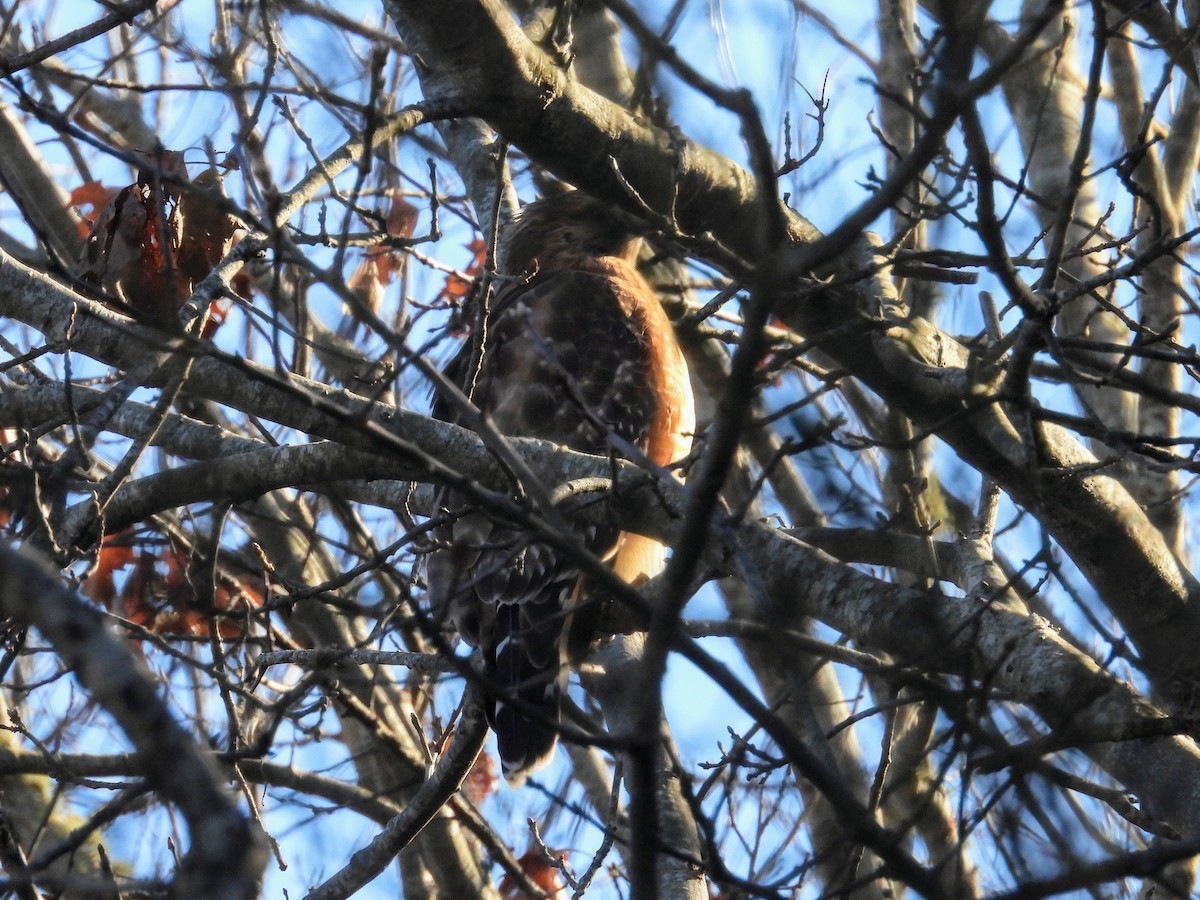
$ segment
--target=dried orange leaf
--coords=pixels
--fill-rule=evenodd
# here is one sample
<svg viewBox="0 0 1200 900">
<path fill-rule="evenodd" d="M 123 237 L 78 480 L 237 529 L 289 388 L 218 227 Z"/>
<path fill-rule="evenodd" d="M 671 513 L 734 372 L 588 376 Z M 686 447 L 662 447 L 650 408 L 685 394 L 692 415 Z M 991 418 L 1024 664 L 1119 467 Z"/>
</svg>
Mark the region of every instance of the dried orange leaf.
<svg viewBox="0 0 1200 900">
<path fill-rule="evenodd" d="M 533 847 L 520 857 L 518 861 L 522 869 L 532 882 L 552 898 L 565 897 L 565 888 L 558 870 L 546 857 L 545 853 L 540 847 Z M 519 887 L 507 874 L 500 884 L 500 894 L 507 900 L 528 900 L 530 895 Z M 565 860 L 566 856 L 564 852 L 558 851 L 553 853 L 557 860 Z"/>
<path fill-rule="evenodd" d="M 97 558 L 96 566 L 85 580 L 82 589 L 84 594 L 107 608 L 111 610 L 116 594 L 114 573 L 135 561 L 134 549 L 128 542 L 129 528 L 104 537 Z"/>
</svg>

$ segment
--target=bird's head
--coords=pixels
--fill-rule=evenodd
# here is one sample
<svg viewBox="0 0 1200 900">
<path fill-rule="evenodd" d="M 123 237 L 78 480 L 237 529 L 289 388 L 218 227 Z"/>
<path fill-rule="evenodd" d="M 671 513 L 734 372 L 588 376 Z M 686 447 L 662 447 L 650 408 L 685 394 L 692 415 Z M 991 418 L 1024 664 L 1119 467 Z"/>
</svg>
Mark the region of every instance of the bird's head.
<svg viewBox="0 0 1200 900">
<path fill-rule="evenodd" d="M 641 235 L 648 230 L 646 223 L 615 207 L 597 200 L 579 191 L 571 192 L 549 196 L 526 205 L 508 235 L 506 262 L 509 272 L 550 271 L 577 267 L 577 261 L 602 257 L 617 257 L 633 264 L 641 247 Z"/>
</svg>

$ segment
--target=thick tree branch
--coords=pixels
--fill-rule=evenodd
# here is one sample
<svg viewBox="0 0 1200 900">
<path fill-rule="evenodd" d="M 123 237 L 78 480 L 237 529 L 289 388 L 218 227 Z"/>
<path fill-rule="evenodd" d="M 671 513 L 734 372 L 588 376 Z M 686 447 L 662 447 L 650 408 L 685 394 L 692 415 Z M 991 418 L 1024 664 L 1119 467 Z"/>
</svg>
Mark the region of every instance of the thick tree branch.
<svg viewBox="0 0 1200 900">
<path fill-rule="evenodd" d="M 236 808 L 211 760 L 201 753 L 190 734 L 177 723 L 159 694 L 159 687 L 136 662 L 130 650 L 105 628 L 102 613 L 62 585 L 61 576 L 31 553 L 0 545 L 0 609 L 5 617 L 39 630 L 100 706 L 112 716 L 145 761 L 147 778 L 181 811 L 188 824 L 191 843 L 175 887 L 178 896 L 202 898 L 256 898 L 264 859 L 260 836 Z"/>
</svg>

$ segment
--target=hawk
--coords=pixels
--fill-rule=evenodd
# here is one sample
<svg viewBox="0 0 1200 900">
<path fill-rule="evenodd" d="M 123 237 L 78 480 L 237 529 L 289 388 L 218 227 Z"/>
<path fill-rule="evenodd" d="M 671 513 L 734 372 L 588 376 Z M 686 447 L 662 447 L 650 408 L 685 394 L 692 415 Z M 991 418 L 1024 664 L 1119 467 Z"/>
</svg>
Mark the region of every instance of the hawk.
<svg viewBox="0 0 1200 900">
<path fill-rule="evenodd" d="M 445 371 L 503 435 L 546 439 L 575 450 L 595 454 L 640 455 L 661 468 L 688 455 L 694 426 L 694 410 L 685 359 L 655 292 L 635 266 L 641 243 L 636 220 L 576 191 L 527 204 L 507 236 L 507 269 L 523 276 L 494 297 L 477 341 L 463 347 Z M 566 678 L 564 622 L 573 608 L 591 598 L 588 585 L 573 562 L 513 525 L 498 523 L 466 507 L 461 496 L 447 491 L 440 504 L 453 522 L 441 531 L 441 547 L 430 554 L 427 571 L 432 610 L 452 622 L 465 642 L 482 649 L 489 684 L 488 719 L 495 733 L 505 777 L 514 785 L 550 759 L 556 746 L 561 696 Z M 666 549 L 656 541 L 606 525 L 592 525 L 583 533 L 589 548 L 627 582 L 636 584 L 661 571 Z M 434 415 L 453 422 L 456 418 L 445 402 L 436 401 Z"/>
</svg>

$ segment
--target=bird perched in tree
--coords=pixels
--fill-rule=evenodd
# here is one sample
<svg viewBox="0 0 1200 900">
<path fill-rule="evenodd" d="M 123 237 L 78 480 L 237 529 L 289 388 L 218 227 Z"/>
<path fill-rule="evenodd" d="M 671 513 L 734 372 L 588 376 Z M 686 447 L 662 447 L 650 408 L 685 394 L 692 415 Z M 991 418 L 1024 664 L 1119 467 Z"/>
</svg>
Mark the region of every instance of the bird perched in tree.
<svg viewBox="0 0 1200 900">
<path fill-rule="evenodd" d="M 637 220 L 576 191 L 528 204 L 510 230 L 506 246 L 507 269 L 522 276 L 495 296 L 474 345 L 468 342 L 446 371 L 503 435 L 546 439 L 581 452 L 642 456 L 661 468 L 688 455 L 695 424 L 686 363 L 657 295 L 635 266 L 641 243 Z M 441 506 L 453 523 L 441 529 L 441 547 L 430 554 L 427 572 L 432 609 L 453 623 L 464 640 L 482 649 L 490 685 L 488 719 L 495 732 L 506 779 L 515 784 L 551 757 L 557 740 L 561 692 L 565 683 L 564 620 L 575 607 L 594 598 L 577 565 L 550 545 L 522 532 L 518 526 L 493 522 L 452 492 L 443 494 Z M 582 532 L 590 550 L 629 583 L 636 584 L 661 571 L 666 549 L 655 540 L 595 523 Z M 452 421 L 458 418 L 444 401 L 435 402 L 435 416 Z"/>
</svg>

